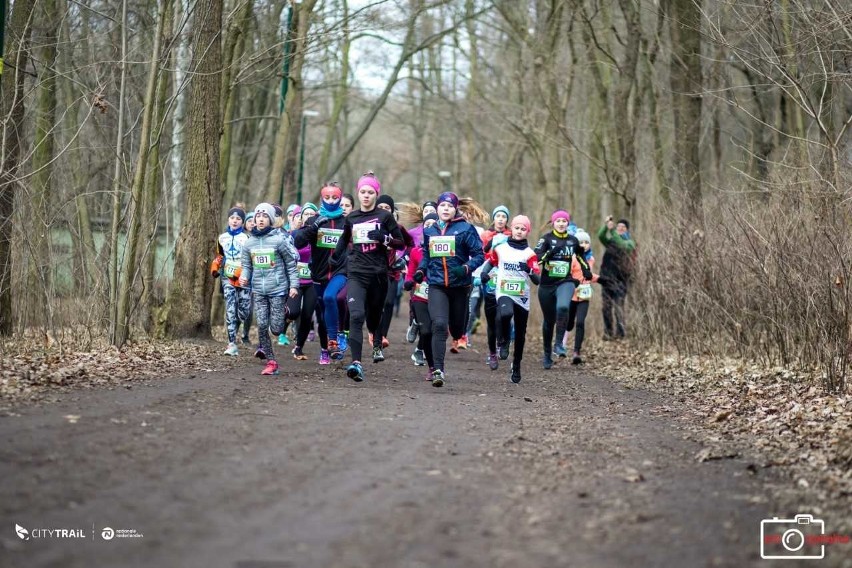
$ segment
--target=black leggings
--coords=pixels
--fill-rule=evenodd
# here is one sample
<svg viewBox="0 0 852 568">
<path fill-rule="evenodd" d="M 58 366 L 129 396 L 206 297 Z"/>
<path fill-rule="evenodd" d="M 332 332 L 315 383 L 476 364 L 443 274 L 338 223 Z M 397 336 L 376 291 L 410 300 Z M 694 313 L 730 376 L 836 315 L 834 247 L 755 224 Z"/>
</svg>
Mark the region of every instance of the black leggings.
<svg viewBox="0 0 852 568">
<path fill-rule="evenodd" d="M 388 276 L 388 284 L 380 327 L 380 334 L 382 338 L 387 337 L 392 318 L 397 295 L 397 291 L 398 281 L 392 279 Z"/>
<path fill-rule="evenodd" d="M 383 307 L 387 291 L 388 279 L 386 274 L 370 275 L 350 274 L 347 284 L 347 301 L 350 317 L 350 331 L 349 344 L 353 361 L 361 361 L 363 336 L 363 325 L 366 321 L 368 331 L 374 334 L 373 347 L 381 347 L 381 337 L 378 331 L 381 320 Z"/>
<path fill-rule="evenodd" d="M 316 314 L 321 347 L 323 349 L 328 349 L 327 336 L 327 331 L 324 320 L 323 311 L 320 307 L 318 301 L 317 292 L 313 283 L 301 286 L 302 298 L 302 309 L 299 324 L 296 345 L 303 348 L 310 331 L 313 327 L 312 323 L 313 315 Z"/>
<path fill-rule="evenodd" d="M 411 301 L 411 307 L 415 314 L 415 319 L 419 325 L 419 336 L 417 348 L 423 351 L 430 370 L 434 368 L 434 361 L 432 340 L 433 338 L 432 325 L 432 321 L 429 310 L 429 305 L 427 302 Z"/>
<path fill-rule="evenodd" d="M 514 317 L 515 334 L 513 360 L 513 367 L 517 369 L 520 365 L 523 355 L 527 325 L 529 317 L 529 311 L 518 304 L 508 297 L 504 296 L 497 300 L 497 312 L 496 317 L 502 340 L 509 341 L 512 320 Z"/>
<path fill-rule="evenodd" d="M 468 299 L 470 291 L 470 286 L 449 288 L 430 285 L 428 305 L 432 322 L 432 348 L 434 360 L 434 368 L 443 371 L 448 333 L 455 339 L 459 339 L 464 336 L 468 313 Z"/>
<path fill-rule="evenodd" d="M 496 315 L 497 309 L 496 294 L 488 294 L 483 291 L 484 303 L 484 309 L 487 325 L 487 341 L 490 355 L 496 353 L 497 333 Z"/>
<path fill-rule="evenodd" d="M 556 326 L 556 341 L 561 344 L 566 330 L 569 313 L 575 288 L 573 281 L 567 281 L 554 286 L 538 286 L 538 296 L 543 315 L 542 327 L 544 350 L 545 354 L 550 354 L 554 344 L 554 326 Z"/>
<path fill-rule="evenodd" d="M 574 341 L 574 349 L 577 353 L 581 351 L 585 333 L 585 321 L 589 308 L 589 301 L 572 301 L 570 307 L 568 317 L 568 321 L 566 330 L 570 331 L 576 327 L 576 331 Z"/>
</svg>

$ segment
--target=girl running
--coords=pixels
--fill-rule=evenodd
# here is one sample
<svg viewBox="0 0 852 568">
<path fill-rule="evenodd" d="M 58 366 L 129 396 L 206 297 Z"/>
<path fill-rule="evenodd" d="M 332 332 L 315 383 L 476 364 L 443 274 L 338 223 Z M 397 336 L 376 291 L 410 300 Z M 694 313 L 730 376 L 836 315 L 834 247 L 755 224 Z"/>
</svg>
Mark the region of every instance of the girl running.
<svg viewBox="0 0 852 568">
<path fill-rule="evenodd" d="M 464 334 L 467 321 L 468 299 L 472 282 L 472 274 L 484 261 L 481 242 L 476 229 L 459 214 L 459 198 L 453 192 L 444 192 L 437 198 L 439 222 L 424 229 L 423 258 L 411 279 L 419 284 L 425 281 L 429 284 L 428 304 L 432 327 L 432 348 L 434 360 L 434 370 L 432 374 L 432 386 L 442 387 L 445 380 L 444 364 L 448 332 L 456 341 Z"/>
<path fill-rule="evenodd" d="M 313 325 L 313 319 L 316 314 L 321 347 L 319 365 L 327 365 L 331 362 L 328 347 L 328 340 L 322 313 L 318 308 L 317 291 L 314 285 L 312 265 L 312 247 L 311 240 L 300 237 L 306 231 L 308 226 L 314 225 L 313 220 L 317 215 L 318 209 L 314 204 L 309 202 L 302 207 L 301 224 L 304 228 L 300 228 L 293 232 L 294 242 L 298 248 L 300 257 L 298 267 L 300 290 L 302 303 L 296 341 L 296 346 L 293 351 L 294 358 L 298 360 L 307 360 L 307 356 L 303 354 L 303 349 Z"/>
<path fill-rule="evenodd" d="M 499 367 L 496 342 L 497 332 L 496 315 L 497 307 L 495 283 L 493 279 L 483 279 L 481 274 L 482 287 L 481 291 L 487 325 L 487 340 L 489 352 L 487 362 L 491 370 L 495 370 Z M 509 220 L 509 209 L 504 205 L 499 205 L 493 209 L 491 216 L 493 224 L 481 235 L 484 252 L 489 252 L 492 247 L 506 240 L 512 234 L 507 225 Z"/>
<path fill-rule="evenodd" d="M 273 231 L 273 225 L 276 219 L 274 207 L 267 203 L 261 203 L 255 209 L 255 217 L 256 227 L 242 249 L 239 285 L 244 288 L 251 285 L 254 301 L 260 344 L 260 355 L 268 361 L 261 375 L 279 375 L 278 365 L 275 359 L 269 332 L 277 335 L 283 330 L 286 313 L 286 299 L 298 297 L 298 275 L 297 270 L 298 254 L 289 236 L 277 231 Z"/>
<path fill-rule="evenodd" d="M 570 332 L 575 328 L 574 346 L 572 364 L 577 365 L 583 363 L 581 351 L 585 333 L 585 320 L 588 312 L 592 291 L 591 283 L 599 281 L 599 276 L 591 272 L 595 262 L 592 251 L 590 235 L 584 229 L 577 229 L 575 236 L 579 242 L 579 248 L 574 256 L 576 261 L 572 265 L 572 276 L 579 283 L 574 293 L 568 313 L 566 331 Z"/>
<path fill-rule="evenodd" d="M 567 324 L 567 316 L 577 283 L 572 276 L 572 260 L 579 249 L 579 244 L 576 238 L 568 232 L 570 216 L 565 210 L 557 210 L 551 216 L 552 231 L 541 236 L 535 247 L 535 251 L 543 270 L 538 295 L 543 315 L 542 329 L 543 333 L 544 351 L 542 365 L 544 369 L 550 369 L 553 364 L 553 353 L 565 358 L 566 353 L 562 341 Z M 556 342 L 554 345 L 554 325 L 556 329 Z"/>
<path fill-rule="evenodd" d="M 400 250 L 404 248 L 403 237 L 392 214 L 376 206 L 376 200 L 381 191 L 381 184 L 371 171 L 361 177 L 357 184 L 360 209 L 349 214 L 344 222 L 343 231 L 332 257 L 331 266 L 340 266 L 351 242 L 352 247 L 348 254 L 347 304 L 349 309 L 351 322 L 349 344 L 353 361 L 347 369 L 347 376 L 357 382 L 364 379 L 361 361 L 364 324 L 366 320 L 368 331 L 374 334 L 372 358 L 375 364 L 384 360 L 379 329 L 388 283 L 388 248 Z"/>
<path fill-rule="evenodd" d="M 250 316 L 251 298 L 251 290 L 240 286 L 239 283 L 242 249 L 249 237 L 243 230 L 245 212 L 240 208 L 234 207 L 228 211 L 228 225 L 226 231 L 217 238 L 217 246 L 219 253 L 211 268 L 211 273 L 214 278 L 220 278 L 225 302 L 225 319 L 229 343 L 223 354 L 236 357 L 239 353 L 237 345 L 237 333 L 240 322 L 243 322 L 245 335 L 247 338 L 248 322 Z"/>
<path fill-rule="evenodd" d="M 510 226 L 512 234 L 509 239 L 493 247 L 488 255 L 482 278 L 487 282 L 490 278 L 490 266 L 497 266 L 496 283 L 497 312 L 496 317 L 498 333 L 500 359 L 508 359 L 510 327 L 514 320 L 515 336 L 513 359 L 510 377 L 511 382 L 518 384 L 521 380 L 521 364 L 525 343 L 525 337 L 530 308 L 530 282 L 538 285 L 540 271 L 535 252 L 528 245 L 527 237 L 530 231 L 530 221 L 526 216 L 520 215 L 513 219 Z"/>
</svg>

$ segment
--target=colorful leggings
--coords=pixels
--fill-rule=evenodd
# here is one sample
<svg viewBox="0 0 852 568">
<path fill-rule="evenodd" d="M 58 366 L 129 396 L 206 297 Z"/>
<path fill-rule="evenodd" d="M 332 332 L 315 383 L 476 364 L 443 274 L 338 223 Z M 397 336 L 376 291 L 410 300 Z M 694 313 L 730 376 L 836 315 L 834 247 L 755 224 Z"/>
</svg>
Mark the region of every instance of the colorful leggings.
<svg viewBox="0 0 852 568">
<path fill-rule="evenodd" d="M 286 313 L 286 304 L 287 296 L 271 296 L 258 294 L 254 294 L 254 306 L 257 322 L 260 345 L 261 348 L 269 360 L 275 360 L 271 342 L 269 332 L 276 336 L 283 332 Z"/>
<path fill-rule="evenodd" d="M 248 326 L 248 322 L 251 315 L 251 290 L 246 288 L 239 288 L 235 287 L 229 283 L 223 283 L 223 290 L 225 305 L 225 321 L 228 334 L 229 343 L 236 343 L 237 339 L 237 332 L 240 322 L 244 322 L 244 329 L 247 335 Z"/>
</svg>

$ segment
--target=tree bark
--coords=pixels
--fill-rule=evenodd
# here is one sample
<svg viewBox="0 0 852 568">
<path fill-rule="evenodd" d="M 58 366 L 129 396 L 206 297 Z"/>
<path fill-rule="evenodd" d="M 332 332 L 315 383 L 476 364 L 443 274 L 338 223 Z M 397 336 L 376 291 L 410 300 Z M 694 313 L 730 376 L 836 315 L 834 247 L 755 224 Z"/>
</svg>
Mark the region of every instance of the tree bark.
<svg viewBox="0 0 852 568">
<path fill-rule="evenodd" d="M 13 327 L 11 276 L 12 222 L 15 195 L 19 184 L 17 180 L 21 157 L 22 135 L 24 128 L 24 95 L 25 69 L 29 55 L 31 15 L 35 4 L 34 0 L 15 0 L 6 32 L 9 47 L 5 59 L 5 71 L 0 77 L 0 118 L 3 122 L 2 145 L 0 149 L 0 336 L 12 335 Z"/>
<path fill-rule="evenodd" d="M 187 175 L 186 179 L 187 201 L 185 218 L 176 247 L 174 273 L 162 320 L 162 334 L 171 337 L 211 337 L 210 310 L 213 281 L 209 276 L 207 268 L 215 253 L 215 238 L 221 200 L 219 169 L 219 142 L 221 123 L 219 104 L 221 89 L 221 42 L 222 0 L 202 0 L 195 6 L 192 47 L 192 78 L 187 129 Z"/>
</svg>

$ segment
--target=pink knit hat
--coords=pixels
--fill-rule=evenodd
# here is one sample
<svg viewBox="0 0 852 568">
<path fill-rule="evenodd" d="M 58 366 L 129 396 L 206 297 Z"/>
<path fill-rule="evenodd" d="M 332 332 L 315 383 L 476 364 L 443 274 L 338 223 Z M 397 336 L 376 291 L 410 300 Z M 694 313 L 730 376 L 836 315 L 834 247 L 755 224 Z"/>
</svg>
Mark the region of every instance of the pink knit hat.
<svg viewBox="0 0 852 568">
<path fill-rule="evenodd" d="M 356 187 L 356 191 L 364 186 L 368 186 L 374 189 L 377 194 L 381 194 L 381 184 L 372 171 L 368 171 L 368 172 L 361 176 L 358 181 Z"/>
<path fill-rule="evenodd" d="M 569 223 L 571 218 L 569 213 L 564 210 L 556 210 L 551 216 L 551 223 L 555 222 L 558 219 L 566 219 Z"/>
<path fill-rule="evenodd" d="M 510 227 L 514 227 L 514 226 L 519 224 L 524 225 L 528 233 L 531 229 L 531 224 L 530 219 L 526 216 L 522 215 L 518 215 L 513 218 L 511 222 Z"/>
</svg>

